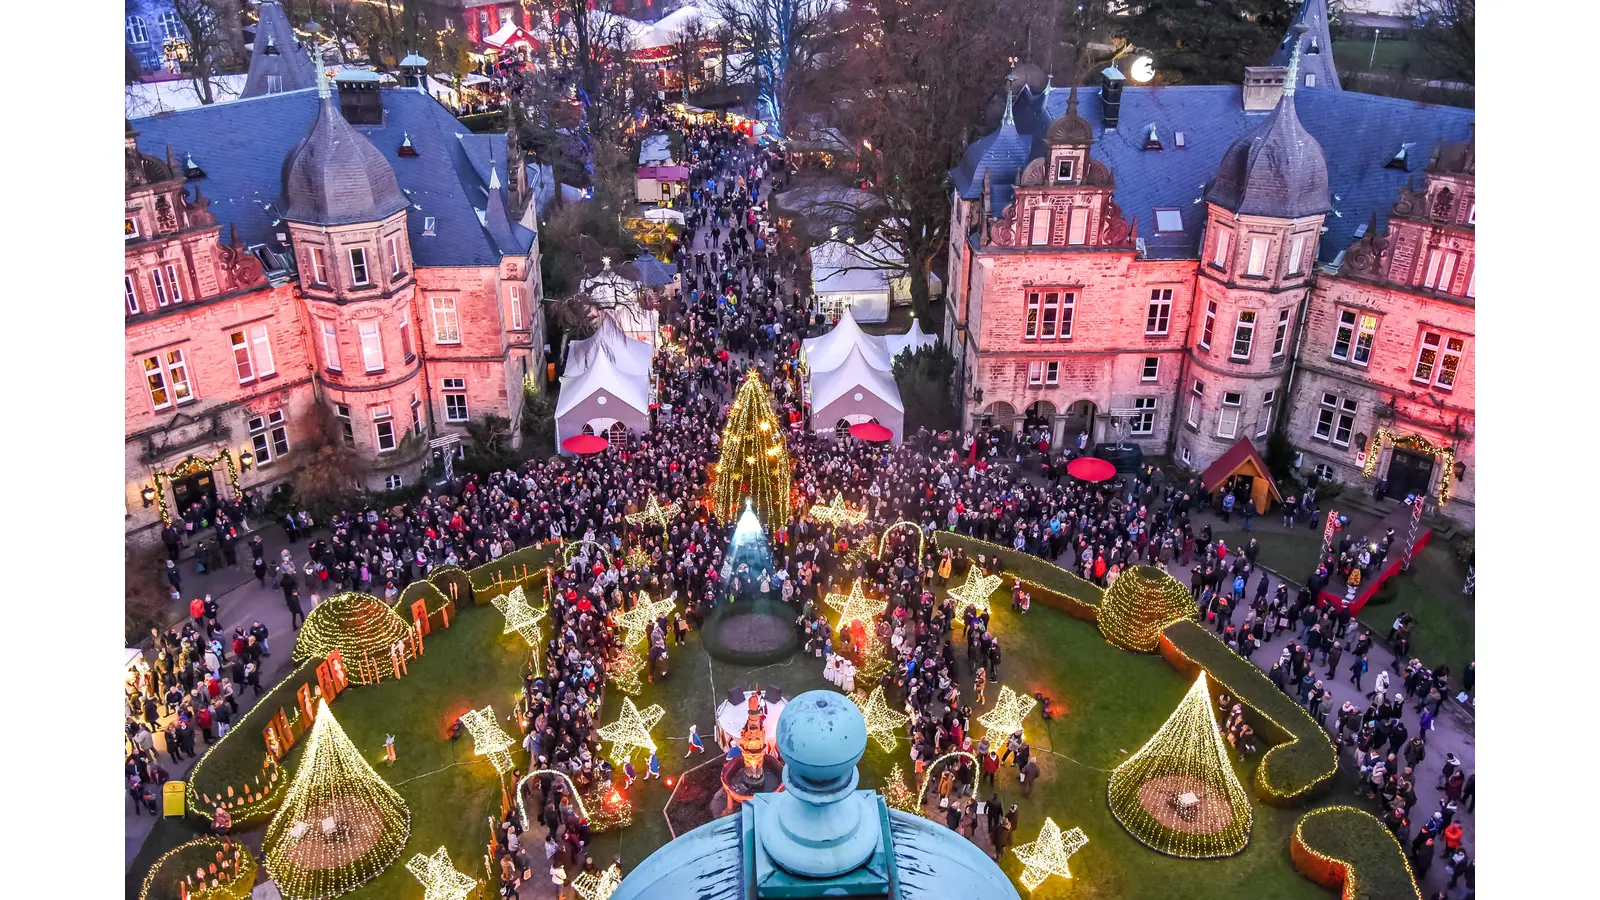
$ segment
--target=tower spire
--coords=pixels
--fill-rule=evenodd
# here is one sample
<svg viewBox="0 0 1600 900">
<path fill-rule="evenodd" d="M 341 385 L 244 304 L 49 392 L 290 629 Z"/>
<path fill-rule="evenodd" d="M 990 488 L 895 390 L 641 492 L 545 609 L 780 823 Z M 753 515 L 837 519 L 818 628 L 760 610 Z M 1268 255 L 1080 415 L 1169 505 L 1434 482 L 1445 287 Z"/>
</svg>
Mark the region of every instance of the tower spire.
<svg viewBox="0 0 1600 900">
<path fill-rule="evenodd" d="M 1296 90 L 1301 54 L 1301 46 L 1305 32 L 1309 30 L 1305 23 L 1299 22 L 1292 27 L 1293 36 L 1292 40 L 1293 46 L 1291 52 L 1287 77 L 1284 90 L 1284 97 L 1292 97 Z"/>
<path fill-rule="evenodd" d="M 1015 125 L 1014 112 L 1014 87 L 1012 79 L 1008 78 L 1006 89 L 1006 99 L 1002 119 L 1002 125 Z"/>
<path fill-rule="evenodd" d="M 316 84 L 318 97 L 322 99 L 329 99 L 331 95 L 330 86 L 326 74 L 326 68 L 320 46 L 316 44 L 314 37 L 309 51 L 315 71 Z"/>
</svg>

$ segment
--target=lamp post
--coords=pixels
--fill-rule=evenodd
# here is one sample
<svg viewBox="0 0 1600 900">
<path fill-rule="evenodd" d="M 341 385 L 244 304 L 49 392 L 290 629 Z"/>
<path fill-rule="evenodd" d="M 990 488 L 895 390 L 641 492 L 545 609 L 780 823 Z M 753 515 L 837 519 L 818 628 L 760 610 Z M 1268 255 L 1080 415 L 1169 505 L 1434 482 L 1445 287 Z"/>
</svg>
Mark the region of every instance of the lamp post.
<svg viewBox="0 0 1600 900">
<path fill-rule="evenodd" d="M 1374 38 L 1372 50 L 1369 60 L 1369 69 L 1374 67 L 1375 59 L 1376 48 L 1378 44 L 1379 36 L 1382 28 L 1374 28 Z"/>
<path fill-rule="evenodd" d="M 141 492 L 141 497 L 145 508 L 152 506 L 156 495 L 156 491 L 153 487 L 146 485 Z"/>
</svg>

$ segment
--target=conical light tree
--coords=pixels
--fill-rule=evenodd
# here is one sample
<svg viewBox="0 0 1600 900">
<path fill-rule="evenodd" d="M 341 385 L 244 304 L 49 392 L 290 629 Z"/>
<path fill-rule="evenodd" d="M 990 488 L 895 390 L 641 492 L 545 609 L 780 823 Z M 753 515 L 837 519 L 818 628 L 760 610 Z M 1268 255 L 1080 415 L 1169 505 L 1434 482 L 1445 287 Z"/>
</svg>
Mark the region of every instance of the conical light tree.
<svg viewBox="0 0 1600 900">
<path fill-rule="evenodd" d="M 1098 611 L 1098 625 L 1104 637 L 1117 646 L 1142 652 L 1154 652 L 1158 647 L 1160 636 L 1167 626 L 1178 620 L 1197 617 L 1197 608 L 1187 589 L 1164 569 L 1148 566 L 1134 566 L 1122 572 L 1105 593 Z"/>
<path fill-rule="evenodd" d="M 1108 798 L 1112 814 L 1138 840 L 1157 851 L 1181 858 L 1208 858 L 1230 856 L 1243 850 L 1248 843 L 1252 817 L 1249 800 L 1234 770 L 1213 713 L 1206 675 L 1203 670 L 1174 713 L 1140 750 L 1114 770 L 1109 781 Z"/>
<path fill-rule="evenodd" d="M 772 406 L 772 394 L 753 368 L 746 376 L 735 397 L 722 433 L 719 458 L 711 486 L 712 513 L 725 523 L 734 522 L 744 509 L 744 497 L 751 498 L 756 516 L 771 530 L 789 520 L 792 465 L 786 445 L 785 431 Z"/>
<path fill-rule="evenodd" d="M 267 868 L 283 896 L 292 900 L 318 900 L 350 891 L 377 876 L 397 860 L 410 834 L 410 812 L 401 796 L 381 778 L 363 758 L 331 714 L 325 700 L 319 703 L 308 744 L 279 810 L 269 824 L 263 846 Z"/>
</svg>

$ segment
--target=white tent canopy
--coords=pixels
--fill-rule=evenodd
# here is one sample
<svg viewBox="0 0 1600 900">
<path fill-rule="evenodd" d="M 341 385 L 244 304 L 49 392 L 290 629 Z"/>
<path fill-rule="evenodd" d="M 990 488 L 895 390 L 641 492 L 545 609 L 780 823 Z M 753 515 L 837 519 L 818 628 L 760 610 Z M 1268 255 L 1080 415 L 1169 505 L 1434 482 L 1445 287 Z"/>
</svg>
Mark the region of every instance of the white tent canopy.
<svg viewBox="0 0 1600 900">
<path fill-rule="evenodd" d="M 822 373 L 813 373 L 811 380 L 811 402 L 814 410 L 822 410 L 854 388 L 865 388 L 896 410 L 903 413 L 904 408 L 897 385 L 891 374 L 874 366 L 864 357 L 861 346 L 853 347 L 839 367 Z"/>
<path fill-rule="evenodd" d="M 628 338 L 615 317 L 609 313 L 602 313 L 601 322 L 594 335 L 588 338 L 571 342 L 567 349 L 567 357 L 563 380 L 576 377 L 589 369 L 598 357 L 605 357 L 623 374 L 648 380 L 651 370 L 652 353 L 650 347 L 642 342 Z"/>
<path fill-rule="evenodd" d="M 844 362 L 851 350 L 860 347 L 866 360 L 875 367 L 887 372 L 891 367 L 892 357 L 883 338 L 870 335 L 862 331 L 851 311 L 847 308 L 833 329 L 819 337 L 805 339 L 802 343 L 802 359 L 812 376 L 836 368 Z"/>
<path fill-rule="evenodd" d="M 558 419 L 601 390 L 614 395 L 631 407 L 642 413 L 648 413 L 649 378 L 647 374 L 633 374 L 624 370 L 617 359 L 606 353 L 597 353 L 586 368 L 577 375 L 567 374 L 562 377 L 560 394 L 555 414 Z"/>
<path fill-rule="evenodd" d="M 935 345 L 938 341 L 937 337 L 922 330 L 920 320 L 913 317 L 912 324 L 907 332 L 896 334 L 887 334 L 883 336 L 891 358 L 897 357 L 902 353 L 914 353 L 920 348 Z"/>
<path fill-rule="evenodd" d="M 589 296 L 595 306 L 613 316 L 624 337 L 646 344 L 652 351 L 656 344 L 659 325 L 659 313 L 654 309 L 647 308 L 644 303 L 644 285 L 611 267 L 608 262 L 602 271 L 582 282 L 579 288 Z"/>
<path fill-rule="evenodd" d="M 654 208 L 645 211 L 643 218 L 648 221 L 669 222 L 681 225 L 685 223 L 685 216 L 677 210 L 666 208 Z"/>
<path fill-rule="evenodd" d="M 805 395 L 811 411 L 811 428 L 818 432 L 832 432 L 839 421 L 854 423 L 875 420 L 890 429 L 896 444 L 902 439 L 904 427 L 904 405 L 891 369 L 892 356 L 884 338 L 866 334 L 847 308 L 836 326 L 826 334 L 803 341 L 802 359 L 805 364 Z"/>
<path fill-rule="evenodd" d="M 903 257 L 893 245 L 877 236 L 861 246 L 839 241 L 830 241 L 812 248 L 810 252 L 813 284 L 819 307 L 825 312 L 846 308 L 854 310 L 856 317 L 862 321 L 879 322 L 886 321 L 895 291 L 891 276 L 895 266 L 903 262 Z"/>
</svg>

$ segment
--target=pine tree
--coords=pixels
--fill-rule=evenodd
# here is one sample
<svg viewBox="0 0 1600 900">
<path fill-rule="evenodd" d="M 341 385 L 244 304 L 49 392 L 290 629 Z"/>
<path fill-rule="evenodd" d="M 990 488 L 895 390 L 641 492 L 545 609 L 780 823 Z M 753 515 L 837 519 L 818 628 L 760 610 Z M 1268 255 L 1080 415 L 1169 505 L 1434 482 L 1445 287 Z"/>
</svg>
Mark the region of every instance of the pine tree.
<svg viewBox="0 0 1600 900">
<path fill-rule="evenodd" d="M 753 368 L 746 376 L 735 397 L 721 439 L 720 453 L 711 488 L 712 511 L 723 522 L 732 524 L 743 511 L 745 497 L 751 498 L 756 516 L 770 529 L 775 529 L 787 522 L 790 510 L 791 460 L 786 446 L 784 429 L 773 409 L 771 393 Z"/>
<path fill-rule="evenodd" d="M 283 896 L 292 900 L 310 900 L 342 894 L 376 877 L 398 858 L 410 833 L 410 813 L 402 797 L 378 775 L 355 748 L 322 699 L 319 703 L 308 743 L 282 803 L 268 827 L 263 846 L 267 868 Z M 323 830 L 329 819 L 333 828 L 330 834 Z"/>
<path fill-rule="evenodd" d="M 1210 858 L 1228 856 L 1242 851 L 1248 842 L 1252 818 L 1250 802 L 1236 774 L 1213 713 L 1206 674 L 1203 670 L 1172 715 L 1142 748 L 1113 771 L 1108 786 L 1109 805 L 1116 819 L 1137 839 L 1156 851 L 1183 858 Z M 1198 804 L 1184 813 L 1181 798 L 1190 792 L 1198 798 Z"/>
<path fill-rule="evenodd" d="M 1289 0 L 1166 0 L 1134 7 L 1121 21 L 1123 36 L 1129 44 L 1152 52 L 1164 84 L 1240 84 L 1247 66 L 1262 66 L 1286 33 L 1297 5 Z"/>
<path fill-rule="evenodd" d="M 914 814 L 920 815 L 920 800 L 912 789 L 906 785 L 903 770 L 897 763 L 892 769 L 882 790 L 887 805 L 891 808 Z"/>
<path fill-rule="evenodd" d="M 1125 649 L 1151 653 L 1157 648 L 1161 634 L 1169 624 L 1179 620 L 1196 617 L 1196 607 L 1187 589 L 1164 569 L 1150 566 L 1135 566 L 1123 571 L 1106 591 L 1098 612 L 1097 621 L 1102 634 L 1111 642 Z"/>
</svg>

